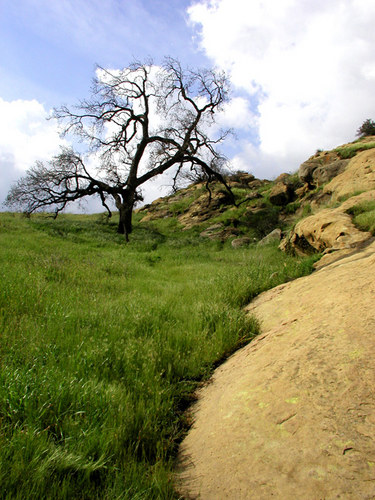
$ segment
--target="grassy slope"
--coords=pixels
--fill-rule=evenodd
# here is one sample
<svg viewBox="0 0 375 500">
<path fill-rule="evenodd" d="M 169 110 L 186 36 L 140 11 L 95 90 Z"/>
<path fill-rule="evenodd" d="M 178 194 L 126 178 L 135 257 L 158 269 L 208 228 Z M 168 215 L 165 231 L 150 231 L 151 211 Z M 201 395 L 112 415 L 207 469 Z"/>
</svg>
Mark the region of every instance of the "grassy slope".
<svg viewBox="0 0 375 500">
<path fill-rule="evenodd" d="M 30 221 L 16 215 L 0 214 L 0 356 L 0 498 L 43 498 L 86 499 L 105 498 L 175 498 L 170 477 L 177 445 L 186 427 L 183 411 L 197 382 L 209 376 L 214 364 L 251 338 L 259 331 L 256 322 L 244 314 L 241 308 L 254 295 L 279 283 L 310 272 L 312 261 L 296 259 L 281 253 L 273 246 L 233 250 L 228 243 L 204 241 L 192 231 L 181 232 L 170 219 L 136 227 L 131 244 L 125 245 L 112 226 L 93 216 L 63 216 L 55 221 L 44 216 L 35 216 Z"/>
</svg>

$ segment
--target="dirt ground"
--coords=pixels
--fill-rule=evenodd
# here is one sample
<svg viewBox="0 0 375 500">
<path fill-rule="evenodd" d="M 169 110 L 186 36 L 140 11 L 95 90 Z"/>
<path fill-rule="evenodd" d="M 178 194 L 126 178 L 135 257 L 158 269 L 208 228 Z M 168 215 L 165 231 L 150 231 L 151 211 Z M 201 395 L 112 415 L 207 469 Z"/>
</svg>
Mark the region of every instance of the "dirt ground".
<svg viewBox="0 0 375 500">
<path fill-rule="evenodd" d="M 312 500 L 335 499 L 375 499 L 375 241 L 361 251 L 345 256 L 308 276 L 277 287 L 261 295 L 250 304 L 248 311 L 259 318 L 263 333 L 216 370 L 211 382 L 200 390 L 198 402 L 194 409 L 194 425 L 180 447 L 177 481 L 183 498 L 210 500 L 231 499 L 305 499 Z"/>
</svg>

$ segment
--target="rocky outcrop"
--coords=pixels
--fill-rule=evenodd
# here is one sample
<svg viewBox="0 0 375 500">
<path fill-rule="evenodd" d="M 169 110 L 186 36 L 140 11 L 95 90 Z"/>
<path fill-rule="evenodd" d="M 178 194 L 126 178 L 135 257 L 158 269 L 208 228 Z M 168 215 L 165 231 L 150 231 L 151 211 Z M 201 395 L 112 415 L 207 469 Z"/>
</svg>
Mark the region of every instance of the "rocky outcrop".
<svg viewBox="0 0 375 500">
<path fill-rule="evenodd" d="M 324 182 L 334 174 L 333 178 L 324 185 L 323 189 L 311 195 L 305 189 L 305 193 L 301 192 L 305 200 L 309 200 L 312 208 L 316 213 L 298 222 L 287 238 L 281 242 L 280 248 L 285 251 L 291 251 L 297 254 L 303 255 L 314 252 L 326 253 L 336 251 L 344 251 L 361 245 L 372 237 L 370 233 L 359 231 L 354 225 L 348 209 L 365 201 L 373 201 L 375 197 L 375 148 L 358 152 L 353 158 L 345 160 L 337 160 L 335 151 L 333 155 L 320 153 L 300 166 L 299 177 L 307 182 L 315 183 L 317 185 Z M 338 207 L 320 209 L 323 203 L 331 205 L 341 203 Z M 351 145 L 345 145 L 337 150 L 342 150 L 359 145 L 356 143 Z"/>
<path fill-rule="evenodd" d="M 227 176 L 226 181 L 231 186 L 236 197 L 236 205 L 232 204 L 232 199 L 221 183 L 213 182 L 209 193 L 204 182 L 196 183 L 178 191 L 172 196 L 162 198 L 139 210 L 139 214 L 143 216 L 141 222 L 170 217 L 175 217 L 183 229 L 198 228 L 202 237 L 223 241 L 237 237 L 250 237 L 253 243 L 255 236 L 258 240 L 278 226 L 283 230 L 306 213 L 311 213 L 315 216 L 297 224 L 295 229 L 287 240 L 283 242 L 282 248 L 303 254 L 314 251 L 327 252 L 331 249 L 348 248 L 355 244 L 360 243 L 364 236 L 358 232 L 351 222 L 351 217 L 342 210 L 331 211 L 330 206 L 363 191 L 375 190 L 375 136 L 343 145 L 331 151 L 319 151 L 300 166 L 298 175 L 281 174 L 273 181 L 255 179 L 253 175 L 243 172 L 238 172 Z M 224 227 L 210 229 L 216 223 L 221 223 Z M 317 213 L 323 209 L 322 214 L 318 218 Z"/>
<path fill-rule="evenodd" d="M 348 158 L 343 160 L 336 160 L 326 165 L 320 165 L 313 171 L 312 176 L 312 181 L 314 186 L 319 187 L 325 184 L 345 170 L 347 166 L 350 161 Z"/>
<path fill-rule="evenodd" d="M 375 450 L 373 439 L 375 432 L 375 316 L 373 304 L 375 289 L 375 242 L 363 250 L 298 280 L 282 285 L 262 294 L 252 302 L 247 311 L 259 318 L 263 333 L 217 369 L 210 383 L 201 389 L 193 414 L 194 425 L 179 449 L 180 467 L 177 480 L 182 498 L 257 500 L 284 499 L 315 500 L 340 498 L 347 499 L 375 499 Z"/>
<path fill-rule="evenodd" d="M 292 191 L 289 185 L 282 182 L 277 182 L 272 188 L 269 197 L 270 202 L 274 205 L 280 206 L 287 205 L 291 201 L 292 197 Z"/>
<path fill-rule="evenodd" d="M 375 201 L 375 190 L 360 194 L 349 199 L 334 209 L 324 209 L 313 215 L 301 220 L 296 225 L 287 238 L 282 241 L 280 248 L 285 251 L 291 251 L 299 255 L 304 255 L 315 252 L 321 253 L 353 248 L 362 244 L 371 238 L 373 234 L 358 230 L 354 225 L 351 217 L 347 212 L 349 209 L 366 201 Z"/>
<path fill-rule="evenodd" d="M 339 155 L 333 151 L 328 152 L 326 151 L 320 151 L 300 165 L 298 173 L 299 177 L 302 182 L 307 184 L 311 187 L 316 187 L 323 177 L 338 175 L 334 172 L 345 166 L 341 163 L 336 163 L 341 161 Z M 336 167 L 332 167 L 335 163 Z"/>
<path fill-rule="evenodd" d="M 324 188 L 324 192 L 332 196 L 334 200 L 349 196 L 362 191 L 375 190 L 375 148 L 360 152 L 353 158 L 349 162 L 344 171 L 332 179 Z"/>
</svg>

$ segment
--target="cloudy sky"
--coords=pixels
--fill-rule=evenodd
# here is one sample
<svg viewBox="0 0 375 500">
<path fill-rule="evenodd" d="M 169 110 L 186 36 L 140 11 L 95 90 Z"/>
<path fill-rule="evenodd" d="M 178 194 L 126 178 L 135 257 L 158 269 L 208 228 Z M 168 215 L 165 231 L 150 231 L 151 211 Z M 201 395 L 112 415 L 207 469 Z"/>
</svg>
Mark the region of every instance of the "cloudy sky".
<svg viewBox="0 0 375 500">
<path fill-rule="evenodd" d="M 47 159 L 58 151 L 60 140 L 55 123 L 46 120 L 52 107 L 64 104 L 72 105 L 87 96 L 96 64 L 109 68 L 122 68 L 135 59 L 142 60 L 151 56 L 157 65 L 167 55 L 180 59 L 184 66 L 216 66 L 226 70 L 232 82 L 233 100 L 221 123 L 236 129 L 237 139 L 229 142 L 226 150 L 235 169 L 240 168 L 263 178 L 272 178 L 282 172 L 292 172 L 317 149 L 326 149 L 354 139 L 357 129 L 366 118 L 375 119 L 375 0 L 223 0 L 0 0 L 0 204 L 4 199 L 11 183 L 38 159 Z M 146 188 L 147 202 L 161 194 L 159 186 L 166 182 L 162 180 Z"/>
</svg>

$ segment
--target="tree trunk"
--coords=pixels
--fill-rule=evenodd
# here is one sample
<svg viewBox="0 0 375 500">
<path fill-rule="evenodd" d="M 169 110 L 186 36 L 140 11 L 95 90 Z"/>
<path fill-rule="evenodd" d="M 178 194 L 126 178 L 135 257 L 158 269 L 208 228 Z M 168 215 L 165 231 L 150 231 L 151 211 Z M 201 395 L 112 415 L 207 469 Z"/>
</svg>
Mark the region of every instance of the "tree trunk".
<svg viewBox="0 0 375 500">
<path fill-rule="evenodd" d="M 132 231 L 132 218 L 133 206 L 134 202 L 130 201 L 124 201 L 119 208 L 119 216 L 118 233 L 124 234 L 125 238 L 128 243 L 129 239 L 129 235 Z"/>
</svg>

